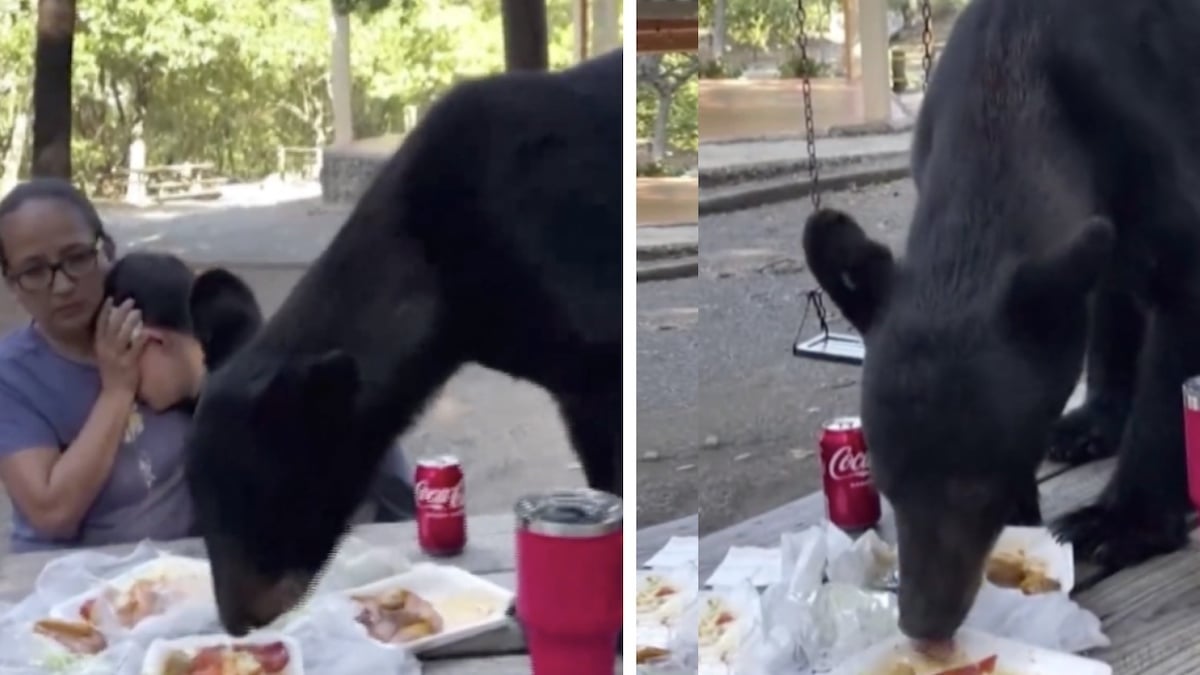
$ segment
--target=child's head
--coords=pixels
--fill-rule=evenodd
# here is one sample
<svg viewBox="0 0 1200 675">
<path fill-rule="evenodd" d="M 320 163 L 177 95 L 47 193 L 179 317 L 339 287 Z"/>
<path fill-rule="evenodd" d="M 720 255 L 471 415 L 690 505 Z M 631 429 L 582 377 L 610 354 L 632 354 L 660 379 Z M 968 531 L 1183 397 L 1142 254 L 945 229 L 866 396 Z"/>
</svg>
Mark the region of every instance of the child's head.
<svg viewBox="0 0 1200 675">
<path fill-rule="evenodd" d="M 105 294 L 118 303 L 131 298 L 142 313 L 144 330 L 149 339 L 140 361 L 139 399 L 153 409 L 166 410 L 198 395 L 205 373 L 203 348 L 195 334 L 189 304 L 194 277 L 190 269 L 179 259 L 168 254 L 136 252 L 125 255 L 114 264 L 105 279 Z"/>
</svg>

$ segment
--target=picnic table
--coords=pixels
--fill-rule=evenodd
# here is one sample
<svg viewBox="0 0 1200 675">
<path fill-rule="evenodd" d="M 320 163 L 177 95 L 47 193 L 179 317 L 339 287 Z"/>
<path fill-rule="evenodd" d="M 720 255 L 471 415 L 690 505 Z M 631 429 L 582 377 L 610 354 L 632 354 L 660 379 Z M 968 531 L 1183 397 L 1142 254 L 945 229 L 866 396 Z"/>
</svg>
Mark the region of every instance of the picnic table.
<svg viewBox="0 0 1200 675">
<path fill-rule="evenodd" d="M 213 199 L 221 196 L 221 187 L 229 182 L 227 178 L 216 174 L 216 166 L 210 162 L 187 162 L 175 164 L 148 166 L 133 170 L 119 169 L 114 173 L 120 180 L 139 183 L 146 196 L 159 202 L 181 199 Z"/>
<path fill-rule="evenodd" d="M 1110 575 L 1088 564 L 1077 564 L 1074 599 L 1099 617 L 1112 646 L 1087 653 L 1110 664 L 1117 675 L 1128 673 L 1153 673 L 1157 675 L 1180 675 L 1197 672 L 1196 662 L 1200 659 L 1200 631 L 1195 627 L 1200 613 L 1200 538 L 1194 528 L 1188 548 Z M 799 531 L 819 523 L 825 516 L 824 497 L 819 491 L 729 527 L 703 535 L 699 544 L 700 579 L 707 579 L 732 546 L 778 547 L 782 533 Z M 1073 468 L 1048 462 L 1038 471 L 1043 517 L 1048 522 L 1093 500 L 1104 487 L 1116 461 L 1109 459 Z M 646 556 L 652 555 L 666 540 L 645 545 Z M 638 557 L 643 560 L 643 546 L 639 536 Z"/>
<path fill-rule="evenodd" d="M 515 589 L 515 517 L 510 513 L 470 516 L 468 520 L 468 547 L 461 555 L 449 558 L 430 558 L 419 551 L 415 522 L 364 525 L 355 528 L 351 533 L 369 543 L 399 548 L 413 563 L 427 561 L 460 567 L 509 589 Z M 422 672 L 432 675 L 527 675 L 531 670 L 522 635 L 516 623 L 510 620 L 504 627 L 476 637 L 421 654 Z M 0 562 L 0 602 L 14 602 L 28 595 L 44 565 L 52 559 L 63 556 L 62 552 L 11 554 Z M 165 550 L 181 555 L 204 557 L 204 546 L 200 539 L 186 539 L 159 545 Z M 102 546 L 96 550 L 119 555 L 129 554 L 137 545 Z M 621 671 L 619 656 L 614 654 L 614 674 Z"/>
</svg>

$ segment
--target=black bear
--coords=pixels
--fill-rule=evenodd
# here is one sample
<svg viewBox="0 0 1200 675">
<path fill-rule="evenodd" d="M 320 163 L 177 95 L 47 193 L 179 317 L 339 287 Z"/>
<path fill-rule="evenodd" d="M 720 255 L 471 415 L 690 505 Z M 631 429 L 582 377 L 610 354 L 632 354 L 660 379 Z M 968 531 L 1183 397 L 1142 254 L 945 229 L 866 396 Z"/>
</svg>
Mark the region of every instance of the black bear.
<svg viewBox="0 0 1200 675">
<path fill-rule="evenodd" d="M 952 637 L 975 598 L 987 553 L 1003 525 L 1040 522 L 1035 471 L 1046 454 L 1077 462 L 1119 452 L 1116 471 L 1099 500 L 1052 525 L 1060 536 L 1073 542 L 1078 556 L 1115 569 L 1184 545 L 1187 502 L 1181 415 L 1181 383 L 1200 370 L 1200 138 L 1195 121 L 1200 84 L 1190 54 L 1200 55 L 1200 4 L 1185 0 L 1133 4 L 1116 0 L 975 0 L 960 16 L 941 57 L 918 120 L 911 161 L 918 197 L 904 259 L 899 263 L 845 214 L 825 210 L 812 215 L 803 233 L 806 257 L 819 283 L 865 339 L 867 351 L 862 387 L 862 412 L 874 479 L 896 508 L 901 554 L 900 627 L 911 637 L 936 640 Z M 1082 409 L 1059 418 L 1087 356 L 1088 396 Z"/>
<path fill-rule="evenodd" d="M 590 487 L 621 494 L 622 288 L 622 53 L 618 50 L 558 73 L 516 72 L 460 83 L 437 102 L 367 189 L 337 235 L 258 334 L 210 376 L 200 400 L 189 445 L 188 480 L 211 562 L 221 621 L 233 635 L 267 623 L 296 602 L 326 562 L 371 483 L 378 462 L 395 437 L 409 426 L 433 393 L 464 363 L 473 362 L 543 385 L 556 398 Z"/>
</svg>

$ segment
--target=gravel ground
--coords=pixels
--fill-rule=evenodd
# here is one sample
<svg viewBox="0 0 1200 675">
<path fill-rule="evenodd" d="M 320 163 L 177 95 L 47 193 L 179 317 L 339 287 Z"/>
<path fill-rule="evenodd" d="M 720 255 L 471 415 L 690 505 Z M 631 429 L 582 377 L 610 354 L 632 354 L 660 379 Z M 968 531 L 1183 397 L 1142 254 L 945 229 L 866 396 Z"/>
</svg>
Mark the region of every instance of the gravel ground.
<svg viewBox="0 0 1200 675">
<path fill-rule="evenodd" d="M 702 532 L 716 530 L 820 489 L 820 473 L 814 452 L 821 422 L 833 416 L 858 412 L 858 367 L 797 359 L 790 353 L 804 306 L 804 292 L 816 285 L 803 262 L 800 232 L 812 206 L 806 199 L 700 219 L 700 277 L 695 280 L 638 285 L 639 318 L 696 301 L 699 313 L 694 328 L 656 332 L 646 320 L 639 320 L 638 349 L 639 508 L 648 510 L 681 471 L 677 461 L 667 461 L 666 439 L 687 439 L 682 431 L 672 429 L 670 420 L 688 420 L 686 387 L 697 382 L 690 414 L 696 420 L 698 469 L 684 471 L 698 476 L 693 485 L 698 494 Z M 899 250 L 916 196 L 908 180 L 826 195 L 825 203 L 851 212 L 871 234 Z M 807 337 L 817 329 L 811 319 L 803 331 Z M 850 330 L 840 319 L 833 321 L 835 330 Z M 661 518 L 687 515 L 680 508 Z M 670 415 L 651 412 L 670 409 Z M 686 368 L 689 357 L 697 364 Z"/>
</svg>

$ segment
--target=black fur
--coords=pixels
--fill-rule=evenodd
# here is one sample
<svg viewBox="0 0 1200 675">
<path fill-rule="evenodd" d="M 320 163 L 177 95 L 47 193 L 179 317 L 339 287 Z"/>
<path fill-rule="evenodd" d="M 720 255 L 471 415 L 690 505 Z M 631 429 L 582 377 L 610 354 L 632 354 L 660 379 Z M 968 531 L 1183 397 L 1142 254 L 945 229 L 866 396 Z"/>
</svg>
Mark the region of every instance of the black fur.
<svg viewBox="0 0 1200 675">
<path fill-rule="evenodd" d="M 1048 446 L 1057 460 L 1084 461 L 1118 452 L 1118 468 L 1097 504 L 1068 516 L 1055 526 L 1081 557 L 1111 567 L 1127 566 L 1184 545 L 1186 501 L 1180 383 L 1200 370 L 1200 192 L 1199 72 L 1190 66 L 1200 54 L 1200 5 L 1188 0 L 1137 3 L 1109 0 L 975 0 L 962 13 L 942 54 L 918 122 L 912 161 L 919 196 L 904 261 L 897 264 L 846 215 L 826 211 L 814 215 L 806 227 L 805 251 L 819 283 L 863 334 L 867 345 L 862 408 L 876 482 L 896 507 L 901 541 L 901 628 L 913 637 L 936 639 L 953 635 L 974 598 L 986 554 L 1004 523 L 1032 522 L 1037 514 L 1035 472 Z M 1086 350 L 1089 392 L 1084 408 L 1055 421 L 1082 369 Z"/>
<path fill-rule="evenodd" d="M 325 563 L 371 483 L 376 466 L 394 438 L 409 426 L 441 385 L 464 363 L 475 362 L 545 386 L 557 399 L 590 486 L 621 494 L 622 56 L 619 50 L 558 74 L 514 73 L 462 83 L 442 98 L 378 175 L 339 233 L 260 333 L 209 378 L 189 445 L 189 482 L 213 566 L 216 593 L 224 626 L 235 635 L 269 621 L 292 604 Z"/>
</svg>

